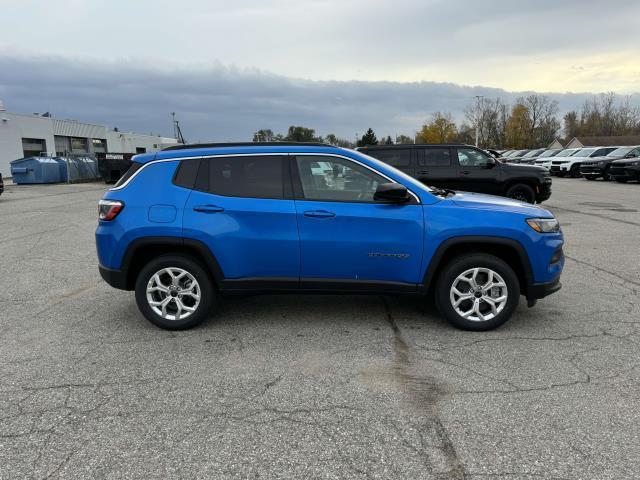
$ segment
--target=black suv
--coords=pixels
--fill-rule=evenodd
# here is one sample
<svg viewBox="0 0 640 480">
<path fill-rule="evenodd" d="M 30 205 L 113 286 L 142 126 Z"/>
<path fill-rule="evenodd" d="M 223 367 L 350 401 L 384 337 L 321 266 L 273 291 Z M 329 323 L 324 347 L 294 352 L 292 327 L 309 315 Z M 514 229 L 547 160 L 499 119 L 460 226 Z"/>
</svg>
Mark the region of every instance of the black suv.
<svg viewBox="0 0 640 480">
<path fill-rule="evenodd" d="M 542 167 L 504 163 L 479 148 L 461 144 L 445 144 L 419 145 L 387 145 L 360 147 L 358 150 L 395 167 L 416 178 L 425 184 L 459 190 L 505 196 L 530 203 L 546 201 L 551 195 L 551 178 L 548 172 Z"/>
<path fill-rule="evenodd" d="M 640 155 L 640 146 L 626 146 L 624 147 L 620 147 L 612 151 L 605 156 L 591 158 L 587 161 L 583 161 L 580 167 L 580 172 L 582 176 L 588 180 L 594 180 L 601 177 L 605 180 L 611 180 L 610 169 L 614 161 L 624 159 L 637 159 Z"/>
</svg>

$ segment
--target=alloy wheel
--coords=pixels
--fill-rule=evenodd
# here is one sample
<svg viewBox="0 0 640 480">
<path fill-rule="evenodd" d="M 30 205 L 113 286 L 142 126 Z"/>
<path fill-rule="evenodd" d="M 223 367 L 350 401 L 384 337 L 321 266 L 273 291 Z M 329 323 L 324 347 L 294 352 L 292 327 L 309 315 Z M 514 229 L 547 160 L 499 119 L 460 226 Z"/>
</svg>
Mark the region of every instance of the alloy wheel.
<svg viewBox="0 0 640 480">
<path fill-rule="evenodd" d="M 481 322 L 493 319 L 505 308 L 508 298 L 508 290 L 504 279 L 496 272 L 488 268 L 472 268 L 461 273 L 453 282 L 450 289 L 450 302 L 456 313 L 466 320 Z"/>
<path fill-rule="evenodd" d="M 152 310 L 164 319 L 178 321 L 190 317 L 198 308 L 201 298 L 201 288 L 193 275 L 184 269 L 176 267 L 167 267 L 156 272 L 150 279 L 147 285 L 146 294 L 147 301 Z"/>
</svg>

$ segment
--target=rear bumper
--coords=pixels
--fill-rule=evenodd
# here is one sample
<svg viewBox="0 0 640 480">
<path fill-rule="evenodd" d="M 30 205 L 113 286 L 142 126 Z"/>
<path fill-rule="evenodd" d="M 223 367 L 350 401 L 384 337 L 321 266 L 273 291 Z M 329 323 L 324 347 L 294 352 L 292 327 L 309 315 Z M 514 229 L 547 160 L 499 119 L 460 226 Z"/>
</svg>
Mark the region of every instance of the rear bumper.
<svg viewBox="0 0 640 480">
<path fill-rule="evenodd" d="M 116 269 L 112 269 L 99 265 L 99 271 L 101 276 L 106 283 L 115 288 L 123 290 L 129 290 L 127 283 L 127 272 L 122 270 Z"/>
</svg>

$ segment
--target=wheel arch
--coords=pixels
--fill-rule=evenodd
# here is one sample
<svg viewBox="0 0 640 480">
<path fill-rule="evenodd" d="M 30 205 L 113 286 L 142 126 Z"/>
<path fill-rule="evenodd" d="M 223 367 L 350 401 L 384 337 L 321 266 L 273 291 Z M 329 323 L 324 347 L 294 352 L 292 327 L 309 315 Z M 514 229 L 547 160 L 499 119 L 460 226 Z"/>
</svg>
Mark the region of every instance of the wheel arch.
<svg viewBox="0 0 640 480">
<path fill-rule="evenodd" d="M 126 287 L 129 291 L 134 288 L 137 276 L 143 267 L 152 259 L 164 254 L 184 254 L 192 257 L 204 266 L 206 271 L 210 274 L 215 286 L 219 287 L 223 279 L 223 273 L 215 256 L 207 246 L 201 241 L 176 237 L 144 237 L 132 241 L 125 252 L 121 265 L 121 269 L 126 272 Z"/>
<path fill-rule="evenodd" d="M 519 280 L 521 293 L 526 295 L 530 286 L 533 282 L 533 271 L 525 248 L 516 240 L 504 237 L 476 236 L 461 236 L 447 239 L 441 243 L 432 258 L 425 272 L 422 287 L 427 294 L 431 291 L 435 282 L 442 271 L 451 260 L 462 255 L 474 253 L 485 253 L 493 255 L 503 260 L 512 266 Z"/>
<path fill-rule="evenodd" d="M 534 193 L 536 195 L 541 184 L 536 178 L 528 178 L 515 178 L 509 179 L 505 182 L 503 192 L 504 195 L 514 186 L 521 184 L 526 185 L 533 189 Z"/>
</svg>

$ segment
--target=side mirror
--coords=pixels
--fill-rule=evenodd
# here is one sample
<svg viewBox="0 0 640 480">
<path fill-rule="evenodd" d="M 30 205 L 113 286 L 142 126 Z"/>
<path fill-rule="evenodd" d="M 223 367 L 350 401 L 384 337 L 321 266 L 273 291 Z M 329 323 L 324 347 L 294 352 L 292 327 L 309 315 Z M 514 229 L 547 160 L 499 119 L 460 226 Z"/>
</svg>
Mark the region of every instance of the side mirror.
<svg viewBox="0 0 640 480">
<path fill-rule="evenodd" d="M 484 167 L 486 169 L 490 169 L 494 168 L 496 164 L 496 160 L 494 159 L 489 159 Z"/>
<path fill-rule="evenodd" d="M 404 203 L 408 201 L 410 197 L 407 189 L 405 186 L 398 183 L 383 183 L 378 186 L 374 195 L 374 200 L 392 203 Z"/>
</svg>

